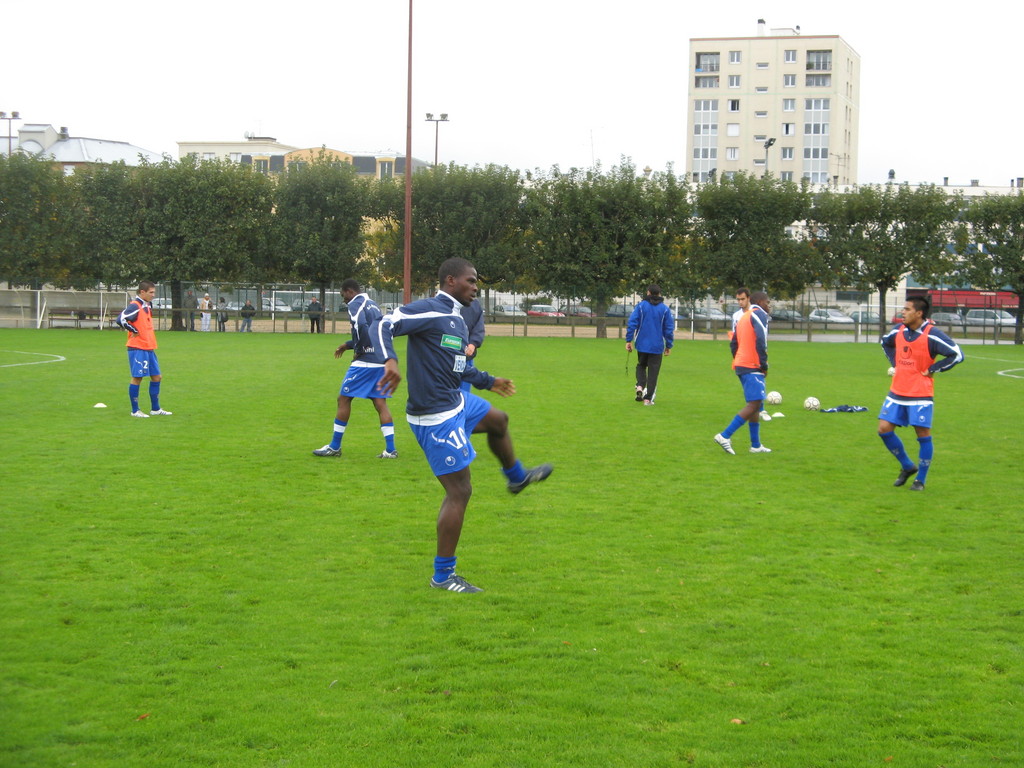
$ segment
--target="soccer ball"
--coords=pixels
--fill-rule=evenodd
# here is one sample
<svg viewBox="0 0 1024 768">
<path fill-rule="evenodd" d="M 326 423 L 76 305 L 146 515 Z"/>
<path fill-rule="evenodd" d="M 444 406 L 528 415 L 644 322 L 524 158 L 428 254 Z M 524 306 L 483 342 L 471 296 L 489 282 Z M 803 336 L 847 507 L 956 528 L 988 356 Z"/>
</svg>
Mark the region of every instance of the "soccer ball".
<svg viewBox="0 0 1024 768">
<path fill-rule="evenodd" d="M 888 372 L 888 376 L 892 377 L 894 376 L 896 371 L 894 367 L 889 367 Z"/>
<path fill-rule="evenodd" d="M 767 392 L 766 401 L 768 404 L 777 405 L 782 403 L 782 397 L 780 393 L 776 391 Z"/>
<path fill-rule="evenodd" d="M 820 403 L 818 399 L 814 397 L 807 397 L 804 402 L 804 409 L 811 411 L 817 411 L 820 407 Z"/>
</svg>

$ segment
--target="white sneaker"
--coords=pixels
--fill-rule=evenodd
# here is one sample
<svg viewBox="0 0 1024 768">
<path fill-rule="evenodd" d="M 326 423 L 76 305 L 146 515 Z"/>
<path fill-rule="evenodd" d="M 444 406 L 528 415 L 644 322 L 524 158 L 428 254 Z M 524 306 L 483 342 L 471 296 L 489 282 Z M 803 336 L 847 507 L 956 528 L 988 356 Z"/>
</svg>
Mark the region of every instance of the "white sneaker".
<svg viewBox="0 0 1024 768">
<path fill-rule="evenodd" d="M 765 446 L 761 445 L 762 446 L 753 447 L 753 445 L 750 449 L 750 453 L 772 453 L 771 449 Z"/>
<path fill-rule="evenodd" d="M 377 456 L 377 458 L 384 459 L 394 459 L 398 458 L 398 453 L 397 449 L 390 452 L 386 450 Z"/>
<path fill-rule="evenodd" d="M 141 411 L 135 411 L 131 413 L 132 418 L 133 417 L 140 418 L 149 418 L 149 415 Z"/>
<path fill-rule="evenodd" d="M 712 439 L 727 453 L 735 456 L 735 452 L 731 445 L 731 440 L 722 436 L 721 434 L 716 434 Z"/>
<path fill-rule="evenodd" d="M 763 422 L 769 422 L 772 420 L 772 416 L 765 410 L 762 410 L 759 415 L 759 420 Z"/>
<path fill-rule="evenodd" d="M 173 413 L 163 409 L 158 409 L 156 410 L 151 410 L 149 415 L 158 416 L 169 416 Z"/>
</svg>

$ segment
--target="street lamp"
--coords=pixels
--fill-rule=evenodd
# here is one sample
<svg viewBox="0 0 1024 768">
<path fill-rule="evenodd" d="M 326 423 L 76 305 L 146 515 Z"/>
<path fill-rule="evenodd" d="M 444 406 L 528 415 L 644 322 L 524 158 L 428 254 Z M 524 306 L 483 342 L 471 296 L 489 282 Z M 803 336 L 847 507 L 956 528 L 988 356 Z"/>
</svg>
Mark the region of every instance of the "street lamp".
<svg viewBox="0 0 1024 768">
<path fill-rule="evenodd" d="M 448 121 L 448 113 L 441 113 L 439 117 L 435 118 L 432 113 L 426 113 L 426 121 L 435 122 L 435 153 L 434 166 L 436 167 L 438 163 L 438 141 L 439 123 Z"/>
<path fill-rule="evenodd" d="M 768 169 L 768 150 L 773 146 L 776 141 L 776 138 L 769 138 L 764 142 L 765 156 L 765 175 L 767 175 Z"/>
<path fill-rule="evenodd" d="M 6 112 L 0 111 L 0 120 L 6 120 L 8 123 L 8 157 L 10 157 L 12 153 L 12 129 L 11 122 L 15 120 L 21 120 L 19 111 L 13 111 L 9 117 Z"/>
</svg>

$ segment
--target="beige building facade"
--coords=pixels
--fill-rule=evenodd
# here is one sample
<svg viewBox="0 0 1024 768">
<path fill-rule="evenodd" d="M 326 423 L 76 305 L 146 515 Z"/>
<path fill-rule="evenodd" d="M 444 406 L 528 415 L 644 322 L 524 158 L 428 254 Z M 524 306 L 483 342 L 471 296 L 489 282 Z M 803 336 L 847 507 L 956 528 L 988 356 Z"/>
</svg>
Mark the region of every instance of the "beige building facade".
<svg viewBox="0 0 1024 768">
<path fill-rule="evenodd" d="M 691 38 L 688 71 L 687 171 L 690 179 L 698 183 L 742 171 L 759 176 L 769 172 L 778 178 L 797 181 L 804 177 L 816 184 L 844 185 L 857 183 L 860 64 L 859 54 L 838 35 L 801 35 L 799 27 L 768 29 L 760 19 L 756 37 Z"/>
</svg>

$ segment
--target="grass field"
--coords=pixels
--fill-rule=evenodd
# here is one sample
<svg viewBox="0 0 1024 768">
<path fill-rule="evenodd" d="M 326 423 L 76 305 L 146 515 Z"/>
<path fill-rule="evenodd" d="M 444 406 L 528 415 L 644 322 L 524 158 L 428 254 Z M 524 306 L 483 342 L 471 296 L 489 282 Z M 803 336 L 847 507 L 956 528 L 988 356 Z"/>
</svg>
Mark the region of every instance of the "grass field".
<svg viewBox="0 0 1024 768">
<path fill-rule="evenodd" d="M 733 438 L 739 455 L 727 456 L 711 440 L 742 404 L 725 342 L 684 342 L 665 363 L 656 407 L 635 404 L 620 340 L 492 338 L 481 351 L 479 366 L 516 380 L 519 395 L 501 401 L 523 463 L 554 462 L 550 481 L 510 497 L 483 440 L 474 470 L 475 490 L 460 548 L 460 572 L 487 591 L 474 597 L 428 590 L 439 489 L 401 416 L 405 385 L 395 400 L 399 461 L 376 461 L 382 441 L 370 403 L 356 402 L 341 460 L 311 457 L 330 437 L 336 391 L 346 364 L 331 356 L 341 337 L 161 333 L 162 404 L 173 418 L 130 419 L 123 338 L 115 332 L 0 330 L 3 484 L 0 524 L 0 766 L 169 767 L 175 766 L 544 767 L 927 767 L 1024 766 L 1024 554 L 1024 485 L 1016 426 L 1024 399 L 1024 350 L 1007 345 L 966 348 L 967 362 L 937 380 L 936 457 L 924 494 L 890 486 L 899 468 L 875 435 L 875 415 L 888 384 L 885 358 L 875 345 L 774 343 L 769 388 L 783 392 L 785 416 L 761 427 L 771 455 L 749 455 L 745 430 Z M 799 407 L 807 394 L 831 405 L 867 405 L 862 414 L 810 414 Z"/>
</svg>

